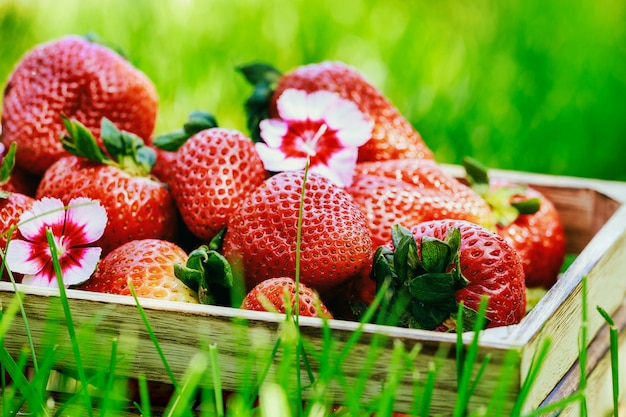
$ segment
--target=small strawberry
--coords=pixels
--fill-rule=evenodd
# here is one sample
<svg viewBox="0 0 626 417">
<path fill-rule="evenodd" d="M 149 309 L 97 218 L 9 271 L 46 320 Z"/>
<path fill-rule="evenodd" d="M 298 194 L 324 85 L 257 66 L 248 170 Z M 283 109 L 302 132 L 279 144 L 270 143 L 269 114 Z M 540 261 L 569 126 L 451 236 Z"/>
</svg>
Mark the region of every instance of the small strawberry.
<svg viewBox="0 0 626 417">
<path fill-rule="evenodd" d="M 513 248 L 495 233 L 471 222 L 447 219 L 424 222 L 408 229 L 398 225 L 394 226 L 392 243 L 379 247 L 375 255 L 372 276 L 379 290 L 384 285 L 389 285 L 389 300 L 381 308 L 395 324 L 431 330 L 452 327 L 458 308 L 457 304 L 463 302 L 464 329 L 471 329 L 482 297 L 488 297 L 486 316 L 489 328 L 519 323 L 525 313 L 526 298 L 523 268 L 519 257 Z"/>
<path fill-rule="evenodd" d="M 527 287 L 537 287 L 550 288 L 557 280 L 566 255 L 566 238 L 564 228 L 558 212 L 551 200 L 537 190 L 529 186 L 500 179 L 489 179 L 487 168 L 472 158 L 465 158 L 464 163 L 470 182 L 477 192 L 482 195 L 492 208 L 497 233 L 501 236 L 517 251 L 523 261 Z"/>
<path fill-rule="evenodd" d="M 66 205 L 73 197 L 86 197 L 100 201 L 108 214 L 108 221 L 104 235 L 98 243 L 102 247 L 104 256 L 116 247 L 131 240 L 150 238 L 173 240 L 177 229 L 177 211 L 169 191 L 164 184 L 148 176 L 154 160 L 154 152 L 151 148 L 144 146 L 140 138 L 127 132 L 118 130 L 109 120 L 103 118 L 101 131 L 106 152 L 98 147 L 92 134 L 80 122 L 64 119 L 68 133 L 63 139 L 63 147 L 73 154 L 61 158 L 46 170 L 37 190 L 37 199 L 46 196 L 60 198 Z"/>
<path fill-rule="evenodd" d="M 6 252 L 7 240 L 10 233 L 12 238 L 16 237 L 17 231 L 16 229 L 11 232 L 11 228 L 15 228 L 18 223 L 23 212 L 29 210 L 34 202 L 33 198 L 16 190 L 16 186 L 11 181 L 14 164 L 16 145 L 12 144 L 4 157 L 0 166 L 0 249 Z"/>
<path fill-rule="evenodd" d="M 354 68 L 340 62 L 325 61 L 318 63 L 301 66 L 284 75 L 274 68 L 265 64 L 252 64 L 238 68 L 247 80 L 255 86 L 255 91 L 245 104 L 248 115 L 248 126 L 254 139 L 259 140 L 259 124 L 261 120 L 278 117 L 276 101 L 286 89 L 302 90 L 311 93 L 319 91 L 328 91 L 336 93 L 342 98 L 353 101 L 368 120 L 374 124 L 370 140 L 359 149 L 358 161 L 369 161 L 408 158 L 433 158 L 433 154 L 414 127 L 408 122 L 384 95 Z"/>
<path fill-rule="evenodd" d="M 285 276 L 295 278 L 300 201 L 305 177 L 303 170 L 276 174 L 268 179 L 245 199 L 229 219 L 223 243 L 223 254 L 235 268 L 241 268 L 248 288 L 270 278 Z M 341 188 L 319 174 L 309 173 L 304 190 L 304 203 L 302 210 L 300 268 L 300 281 L 321 294 L 354 277 L 371 259 L 372 251 L 367 222 L 348 194 Z"/>
<path fill-rule="evenodd" d="M 252 141 L 241 132 L 231 129 L 217 128 L 214 120 L 198 120 L 198 126 L 188 128 L 186 124 L 184 131 L 155 139 L 155 146 L 175 153 L 170 172 L 171 178 L 168 183 L 183 221 L 192 234 L 204 241 L 210 240 L 224 228 L 229 218 L 241 203 L 244 197 L 262 183 L 266 176 L 265 170 Z M 173 138 L 173 143 L 168 141 Z"/>
<path fill-rule="evenodd" d="M 257 311 L 271 311 L 281 313 L 287 312 L 286 300 L 288 299 L 290 303 L 289 310 L 294 311 L 296 304 L 296 283 L 292 278 L 286 277 L 273 278 L 262 281 L 249 291 L 242 303 L 241 308 L 243 309 Z M 315 291 L 300 282 L 298 290 L 299 297 L 298 306 L 299 315 L 303 316 L 333 318 Z"/>
<path fill-rule="evenodd" d="M 36 46 L 24 55 L 13 70 L 5 87 L 2 112 L 2 141 L 7 145 L 13 142 L 18 142 L 17 166 L 40 176 L 54 162 L 66 154 L 58 139 L 65 130 L 61 115 L 79 120 L 100 140 L 100 122 L 105 116 L 121 129 L 134 133 L 146 141 L 150 138 L 156 119 L 158 100 L 156 90 L 152 82 L 128 61 L 110 48 L 83 37 L 71 35 Z"/>
<path fill-rule="evenodd" d="M 186 252 L 174 243 L 158 239 L 141 239 L 131 241 L 119 246 L 102 259 L 92 277 L 76 288 L 82 290 L 112 294 L 132 295 L 127 280 L 131 281 L 138 297 L 151 298 L 192 303 L 198 303 L 198 295 L 174 275 L 174 265 L 184 265 L 188 259 Z"/>
<path fill-rule="evenodd" d="M 386 244 L 391 239 L 391 227 L 395 224 L 402 224 L 408 227 L 424 221 L 448 218 L 466 220 L 486 226 L 490 225 L 491 211 L 484 199 L 471 189 L 446 173 L 432 160 L 404 159 L 361 163 L 357 164 L 356 175 L 351 186 L 346 189 L 368 220 L 374 248 Z"/>
</svg>

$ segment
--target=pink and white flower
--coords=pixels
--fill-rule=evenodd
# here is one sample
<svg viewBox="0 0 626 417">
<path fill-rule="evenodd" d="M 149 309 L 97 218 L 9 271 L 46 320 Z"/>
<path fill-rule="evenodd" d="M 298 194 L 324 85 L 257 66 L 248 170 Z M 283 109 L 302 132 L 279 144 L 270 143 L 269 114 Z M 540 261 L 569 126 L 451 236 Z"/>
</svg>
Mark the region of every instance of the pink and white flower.
<svg viewBox="0 0 626 417">
<path fill-rule="evenodd" d="M 100 258 L 102 249 L 88 245 L 98 240 L 103 234 L 107 221 L 107 213 L 98 201 L 85 198 L 74 198 L 66 208 L 60 199 L 45 197 L 34 202 L 32 208 L 22 214 L 18 227 L 19 232 L 24 239 L 15 239 L 10 241 L 6 253 L 6 264 L 12 272 L 25 274 L 21 283 L 49 287 L 58 287 L 56 275 L 46 231 L 50 229 L 54 240 L 63 280 L 66 287 L 84 282 L 89 278 L 95 269 Z"/>
<path fill-rule="evenodd" d="M 295 89 L 286 89 L 277 100 L 278 118 L 262 120 L 260 124 L 260 133 L 263 140 L 255 145 L 266 170 L 274 172 L 303 170 L 309 160 L 310 171 L 319 173 L 341 186 L 349 186 L 352 182 L 358 154 L 358 148 L 369 140 L 372 134 L 373 122 L 366 120 L 354 102 L 342 98 L 336 93 L 322 90 L 311 93 Z"/>
</svg>

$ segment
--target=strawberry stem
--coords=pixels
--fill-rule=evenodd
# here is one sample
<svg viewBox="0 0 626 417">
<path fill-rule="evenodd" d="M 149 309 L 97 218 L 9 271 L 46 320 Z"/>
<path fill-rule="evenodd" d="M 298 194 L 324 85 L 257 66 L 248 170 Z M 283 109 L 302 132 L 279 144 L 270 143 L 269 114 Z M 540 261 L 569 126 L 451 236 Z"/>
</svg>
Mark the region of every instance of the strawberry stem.
<svg viewBox="0 0 626 417">
<path fill-rule="evenodd" d="M 194 111 L 189 114 L 188 120 L 184 123 L 182 128 L 160 135 L 153 139 L 152 144 L 157 148 L 168 151 L 177 151 L 190 137 L 203 130 L 218 127 L 217 119 L 212 114 L 200 111 Z"/>
</svg>

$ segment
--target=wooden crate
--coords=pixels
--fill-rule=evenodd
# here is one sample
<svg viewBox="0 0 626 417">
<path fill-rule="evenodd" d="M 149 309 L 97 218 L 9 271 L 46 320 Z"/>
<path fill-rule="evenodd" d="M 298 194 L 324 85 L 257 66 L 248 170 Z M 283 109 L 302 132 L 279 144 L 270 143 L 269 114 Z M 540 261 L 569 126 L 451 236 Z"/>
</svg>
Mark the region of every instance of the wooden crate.
<svg viewBox="0 0 626 417">
<path fill-rule="evenodd" d="M 524 406 L 527 411 L 566 395 L 576 383 L 575 369 L 578 356 L 578 341 L 581 324 L 581 284 L 583 276 L 587 278 L 589 318 L 588 326 L 589 344 L 605 324 L 594 308 L 599 305 L 610 313 L 618 314 L 625 300 L 626 284 L 623 274 L 626 266 L 626 183 L 493 170 L 492 176 L 512 179 L 531 185 L 550 197 L 562 216 L 568 239 L 568 252 L 580 254 L 555 285 L 517 326 L 486 330 L 481 334 L 479 360 L 489 354 L 490 361 L 471 401 L 471 410 L 483 406 L 491 400 L 497 380 L 511 352 L 517 361 L 512 374 L 512 390 L 507 397 L 507 407 L 511 407 L 518 393 L 538 348 L 549 338 L 551 345 L 546 360 Z M 217 344 L 224 388 L 232 389 L 250 377 L 242 364 L 242 352 L 261 348 L 260 340 L 272 345 L 283 320 L 282 316 L 207 305 L 193 305 L 145 299 L 141 302 L 169 363 L 178 378 L 182 376 L 192 356 L 207 343 Z M 169 378 L 131 298 L 68 290 L 74 320 L 79 329 L 91 327 L 99 337 L 87 339 L 81 347 L 86 365 L 97 367 L 111 353 L 112 338 L 118 338 L 121 346 L 132 346 L 133 358 L 127 359 L 118 372 L 129 375 L 144 374 L 150 380 L 168 383 Z M 343 368 L 348 382 L 356 378 L 363 365 L 368 347 L 374 338 L 385 336 L 378 358 L 382 366 L 374 370 L 368 381 L 363 400 L 375 397 L 386 374 L 394 342 L 402 342 L 407 350 L 419 345 L 420 352 L 415 361 L 416 367 L 424 376 L 440 349 L 450 349 L 441 359 L 431 410 L 433 414 L 450 415 L 456 395 L 455 335 L 367 324 L 354 353 L 349 356 Z M 33 287 L 19 286 L 19 290 L 25 294 L 24 305 L 36 348 L 56 343 L 68 343 L 63 320 L 51 321 L 52 312 L 60 309 L 56 290 Z M 12 324 L 4 345 L 16 356 L 26 343 L 25 325 L 18 317 Z M 313 346 L 320 347 L 322 339 L 321 321 L 313 318 L 300 317 L 301 332 Z M 359 328 L 358 323 L 333 319 L 329 324 L 339 348 Z M 395 406 L 397 411 L 406 411 L 412 403 L 414 388 L 410 374 L 399 385 Z M 14 296 L 12 284 L 0 281 L 0 302 L 6 306 Z M 610 401 L 594 400 L 594 416 L 611 406 Z M 69 355 L 59 357 L 59 366 L 73 367 L 73 358 Z M 450 173 L 462 175 L 462 168 L 455 166 L 446 166 Z M 338 386 L 332 388 L 339 402 L 343 394 Z M 595 363 L 605 367 L 604 352 Z M 246 321 L 245 329 L 233 322 Z"/>
</svg>

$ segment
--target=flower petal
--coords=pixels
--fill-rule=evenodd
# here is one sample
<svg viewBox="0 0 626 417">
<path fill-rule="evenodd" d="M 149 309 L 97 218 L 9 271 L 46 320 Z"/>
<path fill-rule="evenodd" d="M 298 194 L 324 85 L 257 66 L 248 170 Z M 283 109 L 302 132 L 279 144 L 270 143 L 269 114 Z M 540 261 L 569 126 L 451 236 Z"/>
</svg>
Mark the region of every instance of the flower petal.
<svg viewBox="0 0 626 417">
<path fill-rule="evenodd" d="M 38 286 L 45 287 L 57 287 L 58 283 L 56 277 L 56 276 L 45 273 L 42 271 L 41 273 L 29 275 L 25 275 L 22 279 L 22 284 Z"/>
<path fill-rule="evenodd" d="M 311 167 L 311 172 L 317 172 L 326 177 L 336 184 L 342 187 L 346 187 L 351 185 L 353 181 L 358 152 L 357 148 L 345 148 L 343 149 L 332 154 L 332 155 L 328 160 L 326 165 L 319 164 Z"/>
<path fill-rule="evenodd" d="M 14 239 L 9 242 L 5 257 L 7 267 L 12 271 L 23 274 L 37 274 L 43 267 L 45 262 L 43 258 L 39 256 L 35 256 L 35 252 L 38 250 L 32 243 L 18 239 Z"/>
<path fill-rule="evenodd" d="M 65 233 L 71 241 L 71 246 L 88 244 L 97 241 L 103 235 L 107 222 L 107 213 L 105 208 L 100 205 L 99 201 L 83 197 L 71 199 L 66 212 Z"/>
<path fill-rule="evenodd" d="M 51 227 L 55 235 L 62 233 L 63 227 L 65 220 L 65 212 L 63 203 L 60 199 L 47 197 L 42 198 L 34 201 L 30 210 L 26 211 L 21 215 L 18 229 L 25 238 L 29 240 L 33 240 L 46 241 L 45 232 L 45 226 Z"/>
<path fill-rule="evenodd" d="M 363 145 L 371 138 L 373 125 L 372 121 L 367 121 L 354 102 L 347 100 L 339 99 L 333 103 L 332 107 L 328 108 L 327 112 L 323 115 L 329 127 L 337 131 L 337 136 L 341 142 L 346 147 L 358 147 Z"/>
<path fill-rule="evenodd" d="M 296 120 L 303 121 L 307 119 L 309 114 L 308 107 L 307 93 L 303 90 L 291 89 L 285 89 L 277 100 L 277 107 L 280 118 L 287 120 Z"/>
<path fill-rule="evenodd" d="M 66 255 L 62 261 L 62 266 L 63 281 L 66 286 L 79 284 L 89 279 L 91 275 L 94 271 L 100 259 L 102 249 L 98 247 L 85 247 L 83 248 L 73 248 L 64 255 Z"/>
<path fill-rule="evenodd" d="M 255 144 L 257 152 L 263 162 L 264 166 L 267 171 L 279 172 L 284 171 L 292 171 L 304 169 L 306 162 L 306 158 L 288 157 L 279 149 L 272 149 L 265 144 L 259 142 Z"/>
<path fill-rule="evenodd" d="M 307 118 L 311 120 L 316 121 L 324 119 L 328 109 L 334 107 L 337 101 L 344 101 L 335 93 L 324 90 L 319 90 L 308 95 L 307 100 Z"/>
<path fill-rule="evenodd" d="M 266 144 L 271 148 L 279 148 L 283 142 L 284 137 L 288 130 L 288 125 L 285 121 L 278 119 L 266 119 L 261 121 L 259 125 L 260 129 L 260 134 Z"/>
</svg>

